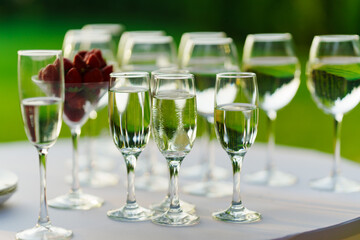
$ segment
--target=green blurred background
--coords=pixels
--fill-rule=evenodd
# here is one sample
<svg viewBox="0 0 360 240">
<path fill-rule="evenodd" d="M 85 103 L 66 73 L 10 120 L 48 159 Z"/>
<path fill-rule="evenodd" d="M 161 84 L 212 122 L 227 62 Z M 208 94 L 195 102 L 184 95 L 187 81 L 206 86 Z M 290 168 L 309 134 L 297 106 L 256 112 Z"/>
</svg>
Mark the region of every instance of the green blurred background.
<svg viewBox="0 0 360 240">
<path fill-rule="evenodd" d="M 120 23 L 125 25 L 127 30 L 164 30 L 173 37 L 178 44 L 182 33 L 190 31 L 223 31 L 233 38 L 237 45 L 240 59 L 246 34 L 255 33 L 286 32 L 292 33 L 295 40 L 296 50 L 302 65 L 302 75 L 300 88 L 292 102 L 278 113 L 278 119 L 276 125 L 277 144 L 309 148 L 332 153 L 333 135 L 333 122 L 331 117 L 325 114 L 315 106 L 306 87 L 304 69 L 313 36 L 321 34 L 360 34 L 360 1 L 356 0 L 239 0 L 182 0 L 178 1 L 158 0 L 120 0 L 116 1 L 104 0 L 89 0 L 85 1 L 63 0 L 0 0 L 0 66 L 1 72 L 0 95 L 0 110 L 1 114 L 0 123 L 0 141 L 5 142 L 22 140 L 26 139 L 21 120 L 17 86 L 17 49 L 61 49 L 64 34 L 68 29 L 81 28 L 84 24 L 93 23 Z M 360 108 L 359 106 L 344 117 L 342 133 L 342 156 L 360 163 L 360 127 L 358 123 L 360 119 Z M 260 117 L 260 125 L 257 141 L 265 141 L 266 124 L 263 112 Z M 68 128 L 64 123 L 61 137 L 68 137 L 70 132 Z"/>
</svg>

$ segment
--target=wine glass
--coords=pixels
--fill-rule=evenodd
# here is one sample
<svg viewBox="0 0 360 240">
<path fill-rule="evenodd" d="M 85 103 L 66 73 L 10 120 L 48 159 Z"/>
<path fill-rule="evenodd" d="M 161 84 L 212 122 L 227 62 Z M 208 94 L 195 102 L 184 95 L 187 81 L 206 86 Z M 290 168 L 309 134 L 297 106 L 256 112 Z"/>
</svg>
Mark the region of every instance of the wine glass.
<svg viewBox="0 0 360 240">
<path fill-rule="evenodd" d="M 152 123 L 154 138 L 159 150 L 166 159 L 168 163 L 170 172 L 170 207 L 165 213 L 158 215 L 152 218 L 152 222 L 157 224 L 171 226 L 187 226 L 199 223 L 199 217 L 194 214 L 184 211 L 181 206 L 178 195 L 178 175 L 182 161 L 191 150 L 196 137 L 196 120 L 197 116 L 196 105 L 196 97 L 194 83 L 194 78 L 192 74 L 161 74 L 155 76 L 155 87 L 152 105 Z"/>
<path fill-rule="evenodd" d="M 341 161 L 340 150 L 340 138 L 341 126 L 343 115 L 354 108 L 360 102 L 360 60 L 359 35 L 323 35 L 321 36 L 315 36 L 311 45 L 307 70 L 307 85 L 313 99 L 317 106 L 327 114 L 331 115 L 334 120 L 334 158 L 333 167 L 330 176 L 314 180 L 311 182 L 310 186 L 315 189 L 335 192 L 353 192 L 360 191 L 360 183 L 354 181 L 341 176 L 340 161 Z"/>
<path fill-rule="evenodd" d="M 213 131 L 214 115 L 214 94 L 216 78 L 216 73 L 227 71 L 239 71 L 237 51 L 232 39 L 230 38 L 195 38 L 190 40 L 185 47 L 181 64 L 181 68 L 188 70 L 194 74 L 197 99 L 197 109 L 199 115 L 207 120 L 206 129 L 208 137 L 205 156 L 207 161 L 203 165 L 204 173 L 202 182 L 188 185 L 182 189 L 189 194 L 211 197 L 219 197 L 231 195 L 232 191 L 231 184 L 225 181 L 217 181 L 214 176 L 215 164 L 215 155 L 213 143 L 211 136 Z"/>
<path fill-rule="evenodd" d="M 186 74 L 190 73 L 186 70 L 183 70 L 175 68 L 166 68 L 157 70 L 151 72 L 151 82 L 150 80 L 151 97 L 153 97 L 155 93 L 155 86 L 156 80 L 155 82 L 155 77 L 159 75 L 174 74 Z M 171 182 L 169 182 L 168 187 L 168 191 L 166 197 L 159 203 L 150 205 L 150 209 L 152 210 L 157 214 L 166 212 L 170 208 Z M 160 181 L 164 182 L 164 177 L 159 177 L 154 174 L 155 168 L 157 164 L 157 158 L 152 158 L 149 160 L 153 161 L 149 165 L 150 168 L 148 172 L 149 179 L 148 183 L 150 186 L 153 185 L 155 187 L 159 185 L 154 185 L 160 183 Z M 179 199 L 180 204 L 185 212 L 195 212 L 195 205 L 185 202 Z M 154 152 L 151 156 L 157 156 Z M 159 181 L 153 181 L 154 177 Z"/>
<path fill-rule="evenodd" d="M 181 62 L 183 54 L 184 49 L 189 39 L 200 38 L 222 38 L 227 37 L 226 33 L 222 32 L 187 32 L 182 34 L 178 50 L 178 58 L 179 62 Z"/>
<path fill-rule="evenodd" d="M 107 76 L 109 72 L 104 70 L 108 69 L 105 61 L 102 57 L 100 50 L 96 49 L 91 51 L 78 53 L 75 57 L 72 65 L 70 69 L 65 69 L 65 91 L 64 114 L 64 122 L 70 127 L 73 149 L 72 174 L 72 183 L 70 192 L 49 201 L 49 205 L 53 208 L 86 210 L 99 207 L 103 204 L 104 200 L 95 196 L 83 193 L 80 188 L 78 172 L 78 141 L 80 137 L 82 127 L 87 121 L 91 112 L 97 107 L 99 101 L 106 91 L 108 87 Z M 90 60 L 96 58 L 99 63 L 96 67 L 94 61 Z"/>
<path fill-rule="evenodd" d="M 124 54 L 125 46 L 129 40 L 133 37 L 141 37 L 145 38 L 153 36 L 164 36 L 167 34 L 163 31 L 128 31 L 123 33 L 119 41 L 117 53 L 117 58 L 119 65 L 122 65 L 121 61 Z"/>
<path fill-rule="evenodd" d="M 96 30 L 98 29 L 107 31 L 112 37 L 113 42 L 114 42 L 116 47 L 117 47 L 122 33 L 124 32 L 125 28 L 125 26 L 121 24 L 109 23 L 98 23 L 96 24 L 87 24 L 82 27 L 82 29 L 87 30 L 85 29 L 92 30 Z M 114 47 L 114 50 L 116 51 L 113 52 L 114 56 L 116 55 L 117 51 Z"/>
<path fill-rule="evenodd" d="M 124 48 L 124 52 L 121 58 L 121 69 L 124 71 L 133 70 L 150 72 L 160 68 L 176 68 L 176 53 L 175 44 L 173 38 L 169 36 L 140 35 L 136 35 L 128 38 Z M 148 157 L 144 154 L 143 158 L 149 158 L 149 161 L 141 162 L 143 165 L 139 164 L 140 168 L 138 172 L 143 172 L 143 175 L 137 179 L 136 188 L 149 191 L 161 191 L 167 189 L 166 179 L 158 174 L 154 177 L 154 173 L 160 173 L 149 170 L 157 168 L 159 171 L 161 168 L 155 165 L 157 156 L 156 152 L 154 152 L 155 144 L 150 138 L 149 149 L 150 151 Z"/>
<path fill-rule="evenodd" d="M 145 147 L 149 139 L 150 134 L 151 112 L 150 96 L 149 89 L 149 74 L 146 72 L 124 72 L 120 73 L 112 73 L 109 88 L 109 105 L 108 105 L 110 129 L 113 140 L 116 146 L 124 157 L 127 169 L 127 198 L 125 206 L 107 212 L 108 217 L 120 221 L 142 221 L 149 220 L 151 215 L 151 211 L 141 207 L 137 204 L 135 196 L 135 171 L 137 159 Z"/>
<path fill-rule="evenodd" d="M 136 36 L 129 38 L 124 47 L 123 55 L 117 57 L 120 59 L 121 66 L 120 66 L 123 71 L 130 71 L 137 70 L 146 71 L 150 72 L 159 68 L 173 67 L 177 66 L 176 61 L 176 50 L 174 41 L 171 36 Z"/>
<path fill-rule="evenodd" d="M 274 159 L 275 137 L 275 122 L 277 115 L 277 111 L 284 107 L 292 100 L 296 93 L 300 83 L 300 65 L 293 48 L 293 42 L 291 34 L 287 33 L 281 34 L 252 34 L 247 36 L 244 47 L 243 62 L 243 70 L 247 72 L 252 72 L 256 73 L 257 77 L 259 92 L 259 106 L 266 114 L 268 126 L 267 136 L 268 140 L 267 160 L 265 170 L 246 175 L 244 180 L 251 183 L 273 186 L 287 186 L 295 184 L 297 179 L 294 175 L 280 171 L 276 168 Z"/>
<path fill-rule="evenodd" d="M 49 148 L 55 144 L 61 129 L 64 97 L 64 83 L 63 66 L 62 51 L 58 50 L 24 50 L 18 52 L 18 86 L 21 105 L 21 109 L 25 131 L 29 141 L 36 147 L 39 157 L 40 181 L 40 210 L 37 225 L 33 228 L 25 230 L 16 234 L 16 239 L 70 239 L 72 235 L 72 231 L 53 226 L 48 215 L 47 201 L 46 196 L 46 161 Z"/>
<path fill-rule="evenodd" d="M 114 160 L 113 159 L 98 155 L 96 150 L 103 146 L 104 149 L 104 145 L 99 145 L 101 141 L 96 141 L 97 134 L 91 134 L 92 130 L 97 128 L 101 124 L 97 120 L 98 116 L 98 112 L 106 106 L 107 106 L 107 92 L 99 99 L 97 106 L 92 111 L 85 127 L 84 132 L 87 137 L 86 154 L 85 158 L 80 158 L 81 167 L 79 173 L 79 177 L 80 185 L 99 188 L 116 185 L 118 182 L 118 177 L 112 173 L 100 170 L 103 165 L 115 165 L 110 162 Z M 88 27 L 86 29 L 72 30 L 67 31 L 64 38 L 63 47 L 66 58 L 73 59 L 76 54 L 81 51 L 89 51 L 93 49 L 97 49 L 101 50 L 102 55 L 108 64 L 108 65 L 112 65 L 115 70 L 117 69 L 117 63 L 115 59 L 114 50 L 115 44 L 111 35 L 107 29 L 92 28 Z M 70 182 L 72 178 L 68 178 Z"/>
<path fill-rule="evenodd" d="M 227 153 L 232 161 L 233 173 L 233 196 L 231 205 L 228 209 L 219 212 L 213 213 L 213 217 L 218 220 L 227 222 L 244 223 L 259 221 L 262 216 L 258 213 L 247 209 L 243 206 L 240 195 L 240 174 L 243 161 L 245 155 L 254 142 L 257 134 L 258 118 L 258 92 L 255 73 L 250 73 L 230 72 L 228 73 L 221 73 L 217 74 L 215 90 L 215 108 L 214 112 L 216 136 L 222 147 Z"/>
</svg>

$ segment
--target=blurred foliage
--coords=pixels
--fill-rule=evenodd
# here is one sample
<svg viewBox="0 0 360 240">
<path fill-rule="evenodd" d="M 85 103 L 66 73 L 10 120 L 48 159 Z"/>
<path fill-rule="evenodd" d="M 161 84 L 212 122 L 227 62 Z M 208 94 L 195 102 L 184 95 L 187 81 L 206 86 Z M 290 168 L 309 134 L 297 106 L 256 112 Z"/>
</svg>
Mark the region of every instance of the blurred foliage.
<svg viewBox="0 0 360 240">
<path fill-rule="evenodd" d="M 302 77 L 299 91 L 291 103 L 283 109 L 279 111 L 276 130 L 277 142 L 281 144 L 312 148 L 327 152 L 332 152 L 333 132 L 332 119 L 315 106 L 306 87 L 304 71 L 310 45 L 314 35 L 327 34 L 360 34 L 360 1 L 356 0 L 188 0 L 177 1 L 157 0 L 101 0 L 78 0 L 0 0 L 0 68 L 1 72 L 0 95 L 1 106 L 0 141 L 13 141 L 26 139 L 22 125 L 17 90 L 16 64 L 17 58 L 16 51 L 20 49 L 60 49 L 65 32 L 72 28 L 81 28 L 84 24 L 113 22 L 124 24 L 128 30 L 164 30 L 175 39 L 178 44 L 183 32 L 194 31 L 224 31 L 235 40 L 241 59 L 243 43 L 247 34 L 254 33 L 277 32 L 289 32 L 293 34 L 297 50 L 302 66 Z M 360 162 L 360 139 L 360 128 L 357 123 L 360 118 L 360 107 L 358 107 L 345 116 L 342 134 L 342 150 L 343 156 Z M 265 141 L 266 129 L 266 122 L 262 111 L 260 117 L 260 124 L 257 141 Z M 62 136 L 69 136 L 69 129 L 63 124 Z"/>
</svg>

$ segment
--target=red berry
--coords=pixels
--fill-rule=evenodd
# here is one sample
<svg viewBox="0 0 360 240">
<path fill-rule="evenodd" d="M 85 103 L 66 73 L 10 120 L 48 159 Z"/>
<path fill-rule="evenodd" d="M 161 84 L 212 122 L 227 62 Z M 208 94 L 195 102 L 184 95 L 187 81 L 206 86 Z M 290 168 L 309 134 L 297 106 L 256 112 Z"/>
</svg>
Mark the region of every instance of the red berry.
<svg viewBox="0 0 360 240">
<path fill-rule="evenodd" d="M 44 68 L 41 68 L 38 74 L 38 79 L 41 80 L 43 79 L 43 72 Z"/>
<path fill-rule="evenodd" d="M 74 67 L 67 72 L 67 73 L 65 77 L 65 81 L 66 87 L 81 87 L 82 83 L 82 78 L 80 74 L 76 68 Z"/>
<path fill-rule="evenodd" d="M 84 109 L 77 109 L 73 108 L 70 106 L 65 104 L 64 107 L 64 113 L 65 117 L 69 119 L 69 120 L 73 122 L 77 122 L 81 120 L 84 117 L 85 113 Z"/>
<path fill-rule="evenodd" d="M 104 69 L 103 67 L 101 71 L 103 76 L 103 80 L 107 82 L 109 82 L 110 78 L 110 75 L 113 71 L 113 67 L 112 65 L 108 65 L 104 67 Z"/>
<path fill-rule="evenodd" d="M 54 64 L 48 64 L 42 71 L 42 79 L 45 81 L 58 81 L 59 79 L 59 73 Z"/>
<path fill-rule="evenodd" d="M 100 66 L 101 68 L 105 66 L 106 66 L 106 62 L 103 57 L 102 54 L 102 52 L 98 49 L 93 49 L 95 55 L 96 55 L 100 62 Z"/>
<path fill-rule="evenodd" d="M 90 66 L 90 68 L 100 68 L 100 62 L 98 58 L 95 54 L 89 54 L 91 55 L 86 55 L 85 59 L 86 63 L 86 64 Z"/>
<path fill-rule="evenodd" d="M 83 109 L 86 103 L 86 99 L 78 92 L 70 98 L 69 99 L 65 99 L 65 104 L 72 108 L 77 109 Z"/>
<path fill-rule="evenodd" d="M 84 50 L 80 51 L 76 54 L 82 57 L 83 58 L 84 58 L 88 51 Z"/>
<path fill-rule="evenodd" d="M 84 81 L 85 83 L 89 83 L 102 82 L 103 81 L 103 77 L 101 71 L 97 68 L 95 68 L 91 70 L 86 73 L 85 73 L 84 77 Z"/>
<path fill-rule="evenodd" d="M 84 73 L 86 70 L 88 66 L 87 65 L 83 59 L 78 53 L 77 56 L 76 54 L 74 58 L 74 62 L 73 64 L 76 69 L 81 73 Z"/>
<path fill-rule="evenodd" d="M 69 59 L 65 58 L 63 58 L 64 68 L 66 74 L 72 67 L 73 69 L 73 65 L 72 63 Z"/>
</svg>

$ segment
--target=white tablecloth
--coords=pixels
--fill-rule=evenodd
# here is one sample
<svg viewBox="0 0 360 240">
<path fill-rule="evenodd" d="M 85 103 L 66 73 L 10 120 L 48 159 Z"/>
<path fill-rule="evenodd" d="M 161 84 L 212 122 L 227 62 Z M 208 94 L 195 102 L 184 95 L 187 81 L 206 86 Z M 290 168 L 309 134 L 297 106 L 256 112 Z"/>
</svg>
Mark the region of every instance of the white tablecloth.
<svg viewBox="0 0 360 240">
<path fill-rule="evenodd" d="M 298 233 L 325 227 L 343 222 L 360 216 L 360 193 L 342 194 L 315 191 L 309 188 L 308 183 L 310 179 L 328 175 L 331 168 L 331 155 L 309 150 L 276 146 L 277 165 L 283 170 L 296 174 L 299 178 L 299 182 L 291 187 L 274 188 L 250 185 L 242 181 L 241 185 L 242 199 L 247 208 L 261 212 L 264 219 L 260 222 L 249 224 L 236 224 L 219 222 L 212 219 L 211 213 L 218 210 L 227 208 L 230 203 L 232 197 L 216 198 L 209 199 L 202 197 L 191 196 L 180 192 L 181 199 L 194 203 L 197 207 L 197 213 L 201 219 L 200 224 L 192 227 L 182 228 L 176 228 L 157 226 L 150 222 L 130 223 L 112 221 L 106 217 L 106 211 L 123 205 L 126 197 L 126 191 L 124 185 L 126 174 L 125 170 L 121 167 L 120 182 L 117 186 L 100 189 L 84 188 L 84 191 L 104 198 L 106 202 L 101 208 L 94 209 L 87 211 L 76 211 L 60 210 L 49 208 L 49 215 L 54 225 L 59 226 L 73 230 L 75 240 L 85 240 L 100 239 L 104 240 L 119 239 L 155 239 L 159 240 L 180 239 L 274 239 Z M 35 148 L 27 142 L 0 144 L 0 167 L 14 172 L 19 178 L 18 191 L 0 209 L 0 239 L 13 239 L 15 232 L 34 226 L 37 220 L 39 208 L 39 184 L 38 161 Z M 48 200 L 68 191 L 69 187 L 64 180 L 64 176 L 71 173 L 64 161 L 71 157 L 71 145 L 69 139 L 63 139 L 58 141 L 49 153 L 47 177 L 48 181 Z M 265 144 L 255 143 L 245 158 L 242 174 L 249 173 L 263 168 L 266 154 Z M 138 203 L 143 206 L 161 201 L 166 192 L 155 192 L 136 191 Z M 360 181 L 360 165 L 344 159 L 342 166 L 343 174 L 351 178 Z M 195 163 L 202 151 L 208 151 L 198 144 L 192 153 L 184 160 L 182 169 Z M 231 164 L 225 152 L 219 146 L 216 152 L 217 164 L 225 166 L 231 174 Z M 191 181 L 182 178 L 180 170 L 180 187 Z M 119 152 L 118 161 L 124 166 L 123 160 Z M 140 157 L 139 164 L 146 160 Z M 159 156 L 165 165 L 165 160 Z"/>
</svg>

